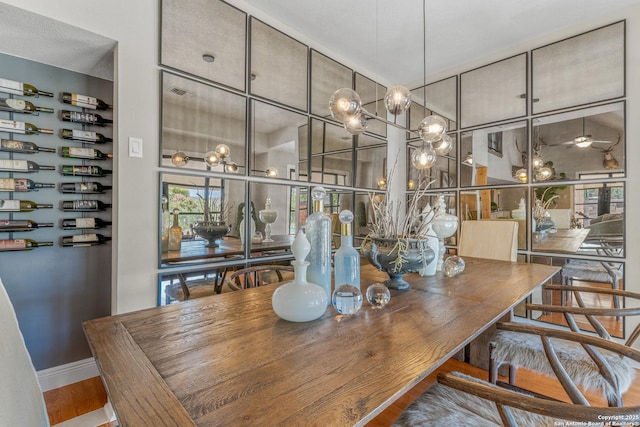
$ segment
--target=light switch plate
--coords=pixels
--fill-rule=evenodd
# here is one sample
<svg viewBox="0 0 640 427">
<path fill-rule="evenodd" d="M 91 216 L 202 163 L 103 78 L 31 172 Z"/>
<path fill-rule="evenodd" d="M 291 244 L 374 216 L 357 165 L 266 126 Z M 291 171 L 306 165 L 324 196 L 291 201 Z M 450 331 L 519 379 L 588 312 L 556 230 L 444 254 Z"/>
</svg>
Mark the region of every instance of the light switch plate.
<svg viewBox="0 0 640 427">
<path fill-rule="evenodd" d="M 129 157 L 137 157 L 141 158 L 144 156 L 142 155 L 143 149 L 143 139 L 141 138 L 133 137 L 129 137 L 128 141 L 129 143 Z"/>
</svg>

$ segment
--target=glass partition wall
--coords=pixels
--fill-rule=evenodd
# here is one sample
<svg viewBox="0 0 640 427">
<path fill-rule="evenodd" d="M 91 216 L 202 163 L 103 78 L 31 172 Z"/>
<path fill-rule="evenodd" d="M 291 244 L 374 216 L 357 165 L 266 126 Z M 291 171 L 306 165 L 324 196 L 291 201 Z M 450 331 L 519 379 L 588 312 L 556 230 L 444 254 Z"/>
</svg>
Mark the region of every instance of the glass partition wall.
<svg viewBox="0 0 640 427">
<path fill-rule="evenodd" d="M 200 219 L 198 195 L 207 177 L 211 191 L 233 204 L 233 211 L 225 216 L 226 233 L 218 243 L 236 243 L 236 251 L 229 250 L 221 257 L 201 257 L 170 263 L 165 252 L 160 251 L 161 287 L 176 286 L 178 273 L 184 272 L 189 280 L 221 279 L 221 271 L 235 266 L 286 261 L 291 256 L 285 243 L 263 247 L 268 225 L 259 212 L 270 208 L 278 213 L 268 218 L 271 238 L 282 242 L 294 235 L 311 211 L 308 195 L 311 187 L 322 184 L 329 191 L 324 208 L 330 216 L 347 207 L 355 212 L 354 241 L 358 244 L 368 232 L 371 192 L 384 190 L 388 172 L 387 125 L 373 119 L 366 133 L 354 137 L 330 116 L 326 103 L 336 89 L 349 86 L 358 92 L 368 112 L 386 116 L 383 102 L 386 87 L 224 2 L 162 0 L 162 141 L 160 212 L 160 236 L 180 196 L 178 220 L 188 244 L 209 242 L 193 231 L 193 224 Z M 423 144 L 414 133 L 407 133 L 406 190 L 409 196 L 421 179 L 430 181 L 431 205 L 439 194 L 445 194 L 448 210 L 463 220 L 515 220 L 519 222 L 518 260 L 563 266 L 555 282 L 624 288 L 626 152 L 625 123 L 625 21 L 621 21 L 524 52 L 412 89 L 412 106 L 401 120 L 414 130 L 424 116 L 433 113 L 445 117 L 455 147 L 447 156 L 439 156 L 435 166 L 422 172 L 410 166 L 411 151 Z M 561 297 L 554 294 L 538 294 L 535 301 L 550 301 Z M 446 241 L 449 251 L 455 254 L 457 234 Z M 204 32 L 193 26 L 201 18 L 210 23 Z M 617 336 L 625 334 L 621 325 L 610 325 Z M 538 313 L 520 314 L 557 322 Z M 216 152 L 223 143 L 223 154 Z"/>
</svg>

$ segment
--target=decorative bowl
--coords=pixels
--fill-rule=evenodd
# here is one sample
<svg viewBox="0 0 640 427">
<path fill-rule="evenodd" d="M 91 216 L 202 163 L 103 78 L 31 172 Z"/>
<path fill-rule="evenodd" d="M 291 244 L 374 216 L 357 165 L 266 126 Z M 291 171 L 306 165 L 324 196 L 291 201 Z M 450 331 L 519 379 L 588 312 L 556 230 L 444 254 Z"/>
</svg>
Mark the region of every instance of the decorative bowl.
<svg viewBox="0 0 640 427">
<path fill-rule="evenodd" d="M 195 224 L 192 228 L 194 233 L 208 242 L 204 247 L 214 248 L 219 246 L 215 241 L 220 239 L 227 234 L 230 230 L 230 226 L 225 224 L 224 222 L 213 222 L 203 221 Z"/>
</svg>

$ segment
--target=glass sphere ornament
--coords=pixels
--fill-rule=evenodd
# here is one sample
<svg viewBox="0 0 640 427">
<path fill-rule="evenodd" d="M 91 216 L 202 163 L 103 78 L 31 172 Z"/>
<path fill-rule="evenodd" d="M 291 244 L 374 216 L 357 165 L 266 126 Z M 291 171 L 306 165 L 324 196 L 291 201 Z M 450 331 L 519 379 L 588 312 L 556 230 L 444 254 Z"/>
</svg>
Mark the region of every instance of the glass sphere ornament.
<svg viewBox="0 0 640 427">
<path fill-rule="evenodd" d="M 184 166 L 189 162 L 189 158 L 184 152 L 178 151 L 171 156 L 171 161 L 174 166 L 176 166 L 180 167 Z"/>
<path fill-rule="evenodd" d="M 461 257 L 457 256 L 450 256 L 444 261 L 443 266 L 443 273 L 448 277 L 452 277 L 463 272 L 465 268 L 465 262 Z"/>
<path fill-rule="evenodd" d="M 437 155 L 443 156 L 449 154 L 453 147 L 453 142 L 452 138 L 448 135 L 444 134 L 441 139 L 433 142 L 432 146 Z"/>
<path fill-rule="evenodd" d="M 216 154 L 217 154 L 220 159 L 226 159 L 230 154 L 230 148 L 225 144 L 218 144 L 215 149 Z"/>
<path fill-rule="evenodd" d="M 362 133 L 367 130 L 368 126 L 368 118 L 364 115 L 359 113 L 355 115 L 347 118 L 344 123 L 344 127 L 346 131 L 353 135 L 358 135 Z"/>
<path fill-rule="evenodd" d="M 230 163 L 226 163 L 224 167 L 224 171 L 227 173 L 237 173 L 238 171 L 238 167 L 237 163 L 233 162 L 228 162 Z"/>
<path fill-rule="evenodd" d="M 374 283 L 368 287 L 366 291 L 366 298 L 370 305 L 375 308 L 380 308 L 384 307 L 389 303 L 391 296 L 389 289 L 385 285 L 381 283 Z"/>
<path fill-rule="evenodd" d="M 442 138 L 447 130 L 447 124 L 445 119 L 440 116 L 436 115 L 431 115 L 424 118 L 421 122 L 418 128 L 418 133 L 421 139 L 427 143 L 431 143 Z"/>
<path fill-rule="evenodd" d="M 323 200 L 326 196 L 326 191 L 323 187 L 319 186 L 317 186 L 313 188 L 311 192 L 312 200 Z"/>
<path fill-rule="evenodd" d="M 412 152 L 411 159 L 412 165 L 419 170 L 423 170 L 431 168 L 436 162 L 437 158 L 436 154 L 430 144 L 416 149 Z"/>
<path fill-rule="evenodd" d="M 333 117 L 340 122 L 344 122 L 349 118 L 358 114 L 360 111 L 362 103 L 359 95 L 354 90 L 347 88 L 341 88 L 334 92 L 330 98 L 329 103 L 329 109 Z"/>
<path fill-rule="evenodd" d="M 219 165 L 220 161 L 220 159 L 218 155 L 215 151 L 208 151 L 204 156 L 204 160 L 206 164 L 212 167 Z"/>
<path fill-rule="evenodd" d="M 384 98 L 385 106 L 388 112 L 393 115 L 399 115 L 403 113 L 410 107 L 411 103 L 411 93 L 406 87 L 402 86 L 391 86 L 387 91 Z"/>
<path fill-rule="evenodd" d="M 344 284 L 335 289 L 332 295 L 332 304 L 338 313 L 344 315 L 352 315 L 358 312 L 362 306 L 363 299 L 361 291 L 355 286 Z"/>
</svg>

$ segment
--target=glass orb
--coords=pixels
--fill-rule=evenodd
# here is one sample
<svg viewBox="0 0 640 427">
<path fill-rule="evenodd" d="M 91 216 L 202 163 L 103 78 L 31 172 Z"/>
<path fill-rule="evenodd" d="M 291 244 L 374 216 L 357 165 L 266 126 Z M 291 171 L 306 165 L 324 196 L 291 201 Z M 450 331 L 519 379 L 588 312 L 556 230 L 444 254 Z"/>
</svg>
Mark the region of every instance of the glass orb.
<svg viewBox="0 0 640 427">
<path fill-rule="evenodd" d="M 312 200 L 324 200 L 324 199 L 326 195 L 326 190 L 322 187 L 318 186 L 313 188 L 311 193 L 312 197 Z"/>
<path fill-rule="evenodd" d="M 352 223 L 354 218 L 352 211 L 345 209 L 346 210 L 342 210 L 339 214 L 339 219 L 341 223 L 346 224 Z"/>
<path fill-rule="evenodd" d="M 268 177 L 278 177 L 278 170 L 275 168 L 267 168 L 265 172 L 265 175 Z"/>
<path fill-rule="evenodd" d="M 220 162 L 220 158 L 219 157 L 215 151 L 208 151 L 204 156 L 204 160 L 206 164 L 212 167 L 213 167 L 217 166 Z"/>
<path fill-rule="evenodd" d="M 550 178 L 551 178 L 552 174 L 553 174 L 552 170 L 548 167 L 542 167 L 536 171 L 536 179 L 539 181 L 544 181 Z"/>
<path fill-rule="evenodd" d="M 216 154 L 217 154 L 220 159 L 224 159 L 228 157 L 230 154 L 230 148 L 225 144 L 218 144 L 215 149 Z"/>
<path fill-rule="evenodd" d="M 516 179 L 523 183 L 526 183 L 528 178 L 527 174 L 527 170 L 523 168 L 519 169 L 518 169 L 515 174 Z"/>
<path fill-rule="evenodd" d="M 414 190 L 416 187 L 416 181 L 412 179 L 410 179 L 407 184 L 407 189 L 410 190 Z"/>
<path fill-rule="evenodd" d="M 381 283 L 374 283 L 368 287 L 366 291 L 366 298 L 370 305 L 375 308 L 381 308 L 386 306 L 389 302 L 391 297 L 389 289 L 385 285 Z"/>
<path fill-rule="evenodd" d="M 361 291 L 358 288 L 348 284 L 344 284 L 336 288 L 332 295 L 332 303 L 337 312 L 344 315 L 351 315 L 357 313 L 362 306 L 363 299 Z"/>
<path fill-rule="evenodd" d="M 355 115 L 348 117 L 344 122 L 344 127 L 346 131 L 353 135 L 358 135 L 362 133 L 367 130 L 368 126 L 368 118 L 362 114 L 359 113 Z"/>
<path fill-rule="evenodd" d="M 403 113 L 410 107 L 411 103 L 411 93 L 406 87 L 402 86 L 391 86 L 387 91 L 384 98 L 385 106 L 388 112 L 394 115 L 398 115 Z"/>
<path fill-rule="evenodd" d="M 538 169 L 542 167 L 544 164 L 544 163 L 543 159 L 538 156 L 534 156 L 532 160 L 532 166 L 534 169 Z"/>
<path fill-rule="evenodd" d="M 189 157 L 183 152 L 180 151 L 175 153 L 171 156 L 171 161 L 174 166 L 176 166 L 180 167 L 184 166 L 188 163 L 189 159 Z"/>
<path fill-rule="evenodd" d="M 442 138 L 446 131 L 447 127 L 446 120 L 440 116 L 436 115 L 431 115 L 424 118 L 421 122 L 418 128 L 418 133 L 421 139 L 427 143 L 431 143 Z"/>
<path fill-rule="evenodd" d="M 457 256 L 450 256 L 444 261 L 443 266 L 443 273 L 448 277 L 452 277 L 463 272 L 465 268 L 465 262 L 461 257 Z"/>
<path fill-rule="evenodd" d="M 414 150 L 411 156 L 411 161 L 414 167 L 420 170 L 429 169 L 436 163 L 437 157 L 435 152 L 432 148 L 430 144 L 421 148 Z"/>
<path fill-rule="evenodd" d="M 230 162 L 226 164 L 225 163 L 224 170 L 227 173 L 237 173 L 238 171 L 238 167 L 237 163 L 233 162 Z"/>
<path fill-rule="evenodd" d="M 340 122 L 345 122 L 350 117 L 358 114 L 360 111 L 362 103 L 359 95 L 354 90 L 347 88 L 341 88 L 334 92 L 330 98 L 329 103 L 329 109 L 333 117 Z"/>
<path fill-rule="evenodd" d="M 437 155 L 443 156 L 449 154 L 453 147 L 453 142 L 452 138 L 448 135 L 444 134 L 440 140 L 434 141 L 432 145 Z"/>
</svg>

